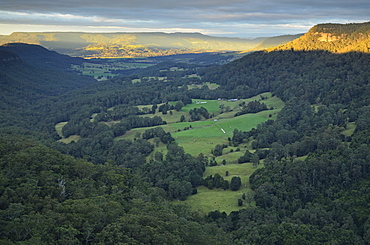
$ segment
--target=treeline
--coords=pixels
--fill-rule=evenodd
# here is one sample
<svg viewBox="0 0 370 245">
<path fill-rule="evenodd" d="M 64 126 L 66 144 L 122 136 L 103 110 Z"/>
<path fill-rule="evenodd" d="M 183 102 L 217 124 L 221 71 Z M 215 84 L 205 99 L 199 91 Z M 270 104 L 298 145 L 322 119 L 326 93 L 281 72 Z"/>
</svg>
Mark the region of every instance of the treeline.
<svg viewBox="0 0 370 245">
<path fill-rule="evenodd" d="M 166 122 L 162 120 L 162 118 L 158 116 L 150 117 L 142 117 L 130 115 L 124 118 L 110 127 L 113 132 L 115 137 L 121 136 L 125 134 L 129 130 L 135 128 L 156 126 L 166 124 Z M 71 135 L 78 135 L 82 137 L 88 137 L 89 135 L 99 123 L 96 121 L 92 121 L 86 118 L 82 118 L 81 120 L 73 121 L 75 120 L 69 122 L 63 127 L 62 132 L 64 137 L 68 137 Z"/>
<path fill-rule="evenodd" d="M 165 143 L 163 144 L 168 144 L 175 141 L 175 140 L 171 135 L 169 132 L 165 132 L 161 127 L 155 127 L 157 128 L 147 129 L 141 136 L 142 138 L 147 140 L 150 139 L 155 138 L 159 138 L 161 142 Z"/>
<path fill-rule="evenodd" d="M 214 176 L 210 175 L 206 177 L 203 181 L 203 185 L 209 189 L 217 188 L 221 188 L 224 190 L 228 190 L 230 187 L 230 190 L 235 191 L 239 190 L 241 186 L 241 178 L 237 176 L 232 177 L 231 181 L 230 182 L 224 179 L 220 174 L 216 173 Z"/>
</svg>

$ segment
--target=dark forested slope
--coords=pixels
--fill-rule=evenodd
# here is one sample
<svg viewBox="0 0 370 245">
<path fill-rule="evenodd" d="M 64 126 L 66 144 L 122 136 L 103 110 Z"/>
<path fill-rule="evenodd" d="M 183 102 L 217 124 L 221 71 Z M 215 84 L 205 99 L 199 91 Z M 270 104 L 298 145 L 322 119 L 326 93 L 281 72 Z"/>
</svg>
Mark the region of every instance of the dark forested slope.
<svg viewBox="0 0 370 245">
<path fill-rule="evenodd" d="M 36 124 L 43 124 L 47 110 L 52 104 L 51 98 L 61 95 L 69 91 L 95 83 L 96 81 L 92 78 L 81 76 L 76 73 L 68 71 L 66 67 L 72 64 L 68 63 L 76 60 L 72 58 L 66 59 L 64 55 L 60 55 L 54 52 L 50 52 L 39 46 L 23 44 L 18 45 L 10 45 L 6 47 L 0 48 L 0 65 L 1 115 L 1 126 L 20 126 L 34 130 Z M 60 65 L 55 68 L 51 65 L 60 62 Z M 12 51 L 7 51 L 9 46 Z M 25 61 L 19 57 L 24 57 Z M 44 129 L 41 131 L 49 131 Z"/>
<path fill-rule="evenodd" d="M 8 51 L 16 53 L 22 60 L 34 66 L 42 68 L 57 69 L 66 71 L 70 69 L 72 64 L 80 64 L 84 61 L 82 58 L 72 57 L 65 55 L 60 54 L 54 51 L 50 51 L 43 47 L 38 45 L 22 43 L 8 43 L 0 46 L 0 50 Z"/>
</svg>

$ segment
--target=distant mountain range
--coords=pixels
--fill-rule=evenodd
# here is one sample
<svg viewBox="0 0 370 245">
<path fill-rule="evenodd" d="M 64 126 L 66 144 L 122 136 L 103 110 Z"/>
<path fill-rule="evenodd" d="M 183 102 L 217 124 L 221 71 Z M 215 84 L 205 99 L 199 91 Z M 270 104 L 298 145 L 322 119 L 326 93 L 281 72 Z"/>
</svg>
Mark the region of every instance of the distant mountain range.
<svg viewBox="0 0 370 245">
<path fill-rule="evenodd" d="M 31 44 L 36 44 L 63 54 L 82 57 L 147 57 L 189 53 L 212 52 L 245 51 L 274 47 L 278 45 L 284 44 L 301 36 L 302 35 L 288 35 L 269 38 L 263 38 L 247 39 L 209 36 L 198 33 L 124 33 L 94 33 L 60 32 L 16 32 L 9 35 L 0 35 L 0 45 L 8 43 L 13 43 L 17 42 Z"/>
<path fill-rule="evenodd" d="M 320 24 L 313 27 L 304 35 L 283 45 L 269 49 L 269 51 L 284 50 L 306 51 L 319 50 L 323 50 L 335 53 L 354 52 L 361 52 L 370 53 L 370 22 L 366 22 L 364 23 L 336 24 Z"/>
<path fill-rule="evenodd" d="M 162 33 L 158 32 L 148 33 L 93 33 L 71 32 L 16 32 L 9 35 L 0 35 L 0 45 L 11 43 L 23 43 L 40 45 L 48 49 L 72 56 L 87 58 L 120 57 L 145 57 L 162 56 L 180 54 L 210 52 L 245 52 L 268 49 L 268 51 L 283 50 L 324 50 L 336 53 L 340 53 L 353 51 L 362 52 L 370 52 L 370 22 L 364 23 L 338 24 L 320 24 L 313 27 L 305 34 L 287 35 L 272 37 L 264 37 L 252 39 L 247 39 L 224 37 L 217 37 L 209 36 L 198 33 Z"/>
</svg>

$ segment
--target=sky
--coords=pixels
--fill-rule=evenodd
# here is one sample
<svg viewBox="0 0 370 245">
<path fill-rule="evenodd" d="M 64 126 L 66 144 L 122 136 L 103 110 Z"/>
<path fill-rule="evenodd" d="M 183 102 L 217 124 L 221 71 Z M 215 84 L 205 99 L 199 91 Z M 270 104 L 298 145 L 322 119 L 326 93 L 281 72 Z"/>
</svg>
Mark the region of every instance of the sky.
<svg viewBox="0 0 370 245">
<path fill-rule="evenodd" d="M 322 23 L 361 23 L 370 21 L 370 0 L 34 0 L 0 0 L 0 35 L 8 35 L 14 32 L 72 31 L 93 32 L 199 32 L 207 35 L 245 38 L 266 37 L 281 35 L 305 33 L 314 25 Z"/>
</svg>

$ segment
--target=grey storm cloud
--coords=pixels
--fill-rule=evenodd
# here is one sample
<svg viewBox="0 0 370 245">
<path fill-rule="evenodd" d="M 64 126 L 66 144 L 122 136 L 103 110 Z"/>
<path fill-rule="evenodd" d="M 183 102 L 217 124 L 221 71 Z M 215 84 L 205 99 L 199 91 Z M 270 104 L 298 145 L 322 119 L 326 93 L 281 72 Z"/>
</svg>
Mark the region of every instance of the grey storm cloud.
<svg viewBox="0 0 370 245">
<path fill-rule="evenodd" d="M 0 24 L 64 25 L 87 26 L 104 26 L 134 28 L 159 29 L 168 30 L 172 29 L 197 30 L 218 34 L 232 34 L 242 36 L 245 32 L 263 33 L 264 29 L 275 29 L 275 33 L 296 33 L 306 31 L 309 26 L 320 23 L 336 22 L 341 23 L 369 21 L 370 5 L 368 0 L 335 0 L 322 1 L 314 0 L 228 0 L 155 0 L 106 0 L 102 1 L 92 0 L 61 0 L 57 1 L 43 0 L 0 0 Z"/>
</svg>

